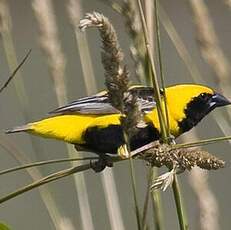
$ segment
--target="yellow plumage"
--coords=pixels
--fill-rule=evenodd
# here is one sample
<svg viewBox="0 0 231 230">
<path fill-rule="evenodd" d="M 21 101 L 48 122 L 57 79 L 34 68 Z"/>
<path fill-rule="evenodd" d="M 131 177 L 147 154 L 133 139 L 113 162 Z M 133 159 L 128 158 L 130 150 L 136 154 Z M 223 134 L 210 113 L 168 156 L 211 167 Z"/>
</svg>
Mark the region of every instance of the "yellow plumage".
<svg viewBox="0 0 231 230">
<path fill-rule="evenodd" d="M 127 157 L 129 156 L 122 128 L 120 123 L 121 113 L 110 105 L 107 92 L 105 91 L 89 97 L 80 99 L 50 112 L 54 115 L 36 122 L 14 128 L 5 132 L 12 133 L 23 131 L 48 138 L 52 138 L 75 144 L 76 150 L 85 150 L 94 152 L 99 155 L 99 160 L 93 168 L 96 172 L 100 172 L 107 166 L 112 167 L 111 162 L 108 162 L 105 153 L 116 154 L 122 157 Z M 207 87 L 199 85 L 178 85 L 166 88 L 166 101 L 168 113 L 169 128 L 170 134 L 176 137 L 189 130 L 196 125 L 210 112 L 217 107 L 223 106 L 231 104 L 229 100 Z M 135 95 L 143 114 L 143 120 L 146 125 L 138 126 L 136 130 L 129 138 L 129 146 L 132 151 L 161 138 L 161 132 L 156 105 L 153 95 L 153 88 L 141 86 L 134 86 L 129 89 L 130 95 Z M 165 111 L 163 96 L 162 96 L 162 106 Z"/>
<path fill-rule="evenodd" d="M 116 153 L 120 147 L 124 145 L 124 139 L 120 123 L 120 116 L 122 115 L 109 104 L 107 92 L 105 91 L 92 96 L 80 99 L 69 104 L 67 106 L 61 107 L 53 111 L 53 116 L 43 119 L 39 121 L 22 126 L 16 127 L 6 132 L 9 133 L 19 132 L 23 131 L 48 138 L 52 138 L 75 144 L 99 153 Z M 205 86 L 189 84 L 166 87 L 166 100 L 168 111 L 170 133 L 176 137 L 189 130 L 194 126 L 205 116 L 216 107 L 222 106 L 230 104 L 229 100 Z M 153 89 L 149 87 L 139 86 L 134 86 L 129 89 L 131 94 L 138 96 L 138 101 L 141 105 L 141 109 L 144 113 L 144 120 L 146 126 L 139 128 L 137 133 L 130 141 L 131 149 L 135 149 L 143 145 L 160 138 L 160 127 L 157 110 L 153 96 Z M 163 96 L 162 103 L 164 105 Z"/>
<path fill-rule="evenodd" d="M 67 142 L 75 144 L 84 144 L 85 142 L 82 137 L 83 133 L 85 132 L 87 128 L 95 126 L 104 127 L 108 126 L 110 124 L 119 124 L 119 114 L 111 115 L 105 115 L 101 116 L 93 115 L 83 115 L 77 114 L 75 115 L 63 115 L 51 117 L 40 121 L 29 124 L 29 132 L 38 135 L 49 138 L 53 138 L 66 141 Z"/>
<path fill-rule="evenodd" d="M 121 124 L 119 120 L 120 114 L 100 115 L 72 114 L 74 115 L 61 115 L 55 116 L 36 122 L 29 124 L 29 132 L 38 135 L 49 138 L 53 138 L 65 141 L 71 143 L 80 144 L 84 144 L 83 134 L 86 130 L 88 128 L 96 126 L 103 128 L 113 124 L 117 125 Z M 180 132 L 178 122 L 185 118 L 184 110 L 188 102 L 192 100 L 192 98 L 198 96 L 202 92 L 211 93 L 212 95 L 213 91 L 206 87 L 198 85 L 178 85 L 166 88 L 166 93 L 170 131 L 172 135 L 177 136 L 181 133 Z M 144 122 L 151 122 L 160 132 L 160 126 L 158 118 L 157 110 L 155 107 L 152 111 L 144 116 Z"/>
<path fill-rule="evenodd" d="M 186 109 L 186 105 L 196 97 L 200 95 L 202 93 L 207 93 L 212 95 L 214 93 L 213 90 L 207 87 L 199 85 L 195 85 L 191 84 L 187 85 L 183 84 L 184 85 L 177 85 L 166 89 L 166 94 L 168 109 L 169 113 L 174 120 L 176 121 L 180 121 L 186 117 L 184 110 Z"/>
</svg>

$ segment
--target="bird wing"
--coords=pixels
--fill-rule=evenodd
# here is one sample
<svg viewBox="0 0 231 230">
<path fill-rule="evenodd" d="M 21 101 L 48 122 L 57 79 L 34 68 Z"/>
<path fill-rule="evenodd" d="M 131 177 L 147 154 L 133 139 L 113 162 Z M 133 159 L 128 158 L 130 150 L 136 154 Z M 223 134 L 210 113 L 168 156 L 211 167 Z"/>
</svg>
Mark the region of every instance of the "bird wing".
<svg viewBox="0 0 231 230">
<path fill-rule="evenodd" d="M 129 88 L 129 92 L 133 95 L 137 97 L 137 101 L 140 107 L 142 112 L 147 113 L 154 109 L 156 106 L 156 102 L 154 98 L 154 92 L 152 87 L 145 86 L 141 86 L 140 85 L 136 86 L 132 86 Z"/>
<path fill-rule="evenodd" d="M 75 113 L 80 114 L 115 114 L 120 112 L 110 104 L 107 91 L 103 91 L 98 94 L 96 94 L 92 96 L 81 98 L 61 107 L 58 108 L 50 112 L 50 114 L 71 114 Z M 153 95 L 153 89 L 150 87 L 138 86 L 134 86 L 129 89 L 130 93 L 136 96 L 137 96 L 137 101 L 142 111 L 146 113 L 152 110 L 156 105 Z"/>
</svg>

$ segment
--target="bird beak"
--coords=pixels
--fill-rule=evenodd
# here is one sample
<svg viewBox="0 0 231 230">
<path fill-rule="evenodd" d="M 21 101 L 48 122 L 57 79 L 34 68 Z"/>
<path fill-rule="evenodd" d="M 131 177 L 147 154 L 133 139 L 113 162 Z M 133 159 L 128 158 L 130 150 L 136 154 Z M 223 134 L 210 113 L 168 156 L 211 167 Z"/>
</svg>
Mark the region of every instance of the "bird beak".
<svg viewBox="0 0 231 230">
<path fill-rule="evenodd" d="M 231 104 L 231 101 L 226 98 L 222 95 L 218 93 L 214 93 L 211 99 L 210 103 L 210 107 L 215 107 L 213 106 L 218 107 L 229 105 Z"/>
</svg>

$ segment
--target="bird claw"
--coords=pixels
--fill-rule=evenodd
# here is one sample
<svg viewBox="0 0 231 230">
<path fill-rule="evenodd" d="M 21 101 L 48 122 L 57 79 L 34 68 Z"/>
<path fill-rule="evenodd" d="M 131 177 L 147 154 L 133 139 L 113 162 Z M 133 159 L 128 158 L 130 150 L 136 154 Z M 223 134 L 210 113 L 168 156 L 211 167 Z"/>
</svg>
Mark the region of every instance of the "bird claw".
<svg viewBox="0 0 231 230">
<path fill-rule="evenodd" d="M 99 159 L 95 161 L 91 161 L 90 163 L 91 167 L 94 171 L 98 173 L 99 172 L 103 171 L 106 167 L 113 167 L 113 163 L 110 158 L 111 157 L 109 157 L 105 155 L 106 156 L 100 156 L 100 158 Z"/>
<path fill-rule="evenodd" d="M 168 138 L 168 143 L 174 145 L 172 144 L 176 144 L 175 139 L 175 135 L 174 137 L 171 133 L 170 136 Z"/>
<path fill-rule="evenodd" d="M 125 159 L 129 158 L 129 152 L 127 148 L 127 146 L 128 145 L 124 144 L 120 146 L 117 151 L 118 155 L 123 159 Z"/>
</svg>

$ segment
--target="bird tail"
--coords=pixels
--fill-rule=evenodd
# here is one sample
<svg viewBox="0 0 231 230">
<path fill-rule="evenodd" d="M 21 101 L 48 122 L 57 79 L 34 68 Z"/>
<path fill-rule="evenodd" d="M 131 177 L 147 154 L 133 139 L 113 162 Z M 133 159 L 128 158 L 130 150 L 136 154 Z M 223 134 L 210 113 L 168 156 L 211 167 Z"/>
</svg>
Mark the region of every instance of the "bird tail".
<svg viewBox="0 0 231 230">
<path fill-rule="evenodd" d="M 11 129 L 5 130 L 5 133 L 8 134 L 20 132 L 27 131 L 31 129 L 30 125 L 29 124 L 25 124 L 27 125 L 17 126 Z"/>
</svg>

